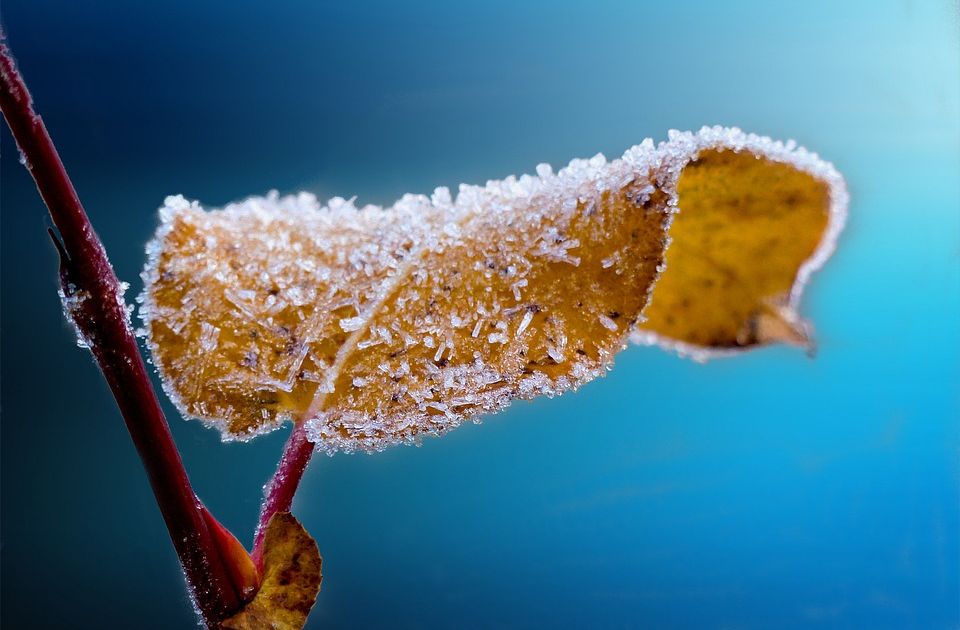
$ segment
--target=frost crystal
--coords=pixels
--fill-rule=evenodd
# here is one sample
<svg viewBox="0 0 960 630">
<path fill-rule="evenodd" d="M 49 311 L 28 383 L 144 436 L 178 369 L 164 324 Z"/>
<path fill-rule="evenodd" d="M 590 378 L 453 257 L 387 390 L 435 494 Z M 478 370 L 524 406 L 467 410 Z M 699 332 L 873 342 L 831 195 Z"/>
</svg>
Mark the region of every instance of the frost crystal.
<svg viewBox="0 0 960 630">
<path fill-rule="evenodd" d="M 597 317 L 602 325 L 609 330 L 616 331 L 618 327 L 615 321 L 610 317 L 604 314 L 601 314 Z"/>
</svg>

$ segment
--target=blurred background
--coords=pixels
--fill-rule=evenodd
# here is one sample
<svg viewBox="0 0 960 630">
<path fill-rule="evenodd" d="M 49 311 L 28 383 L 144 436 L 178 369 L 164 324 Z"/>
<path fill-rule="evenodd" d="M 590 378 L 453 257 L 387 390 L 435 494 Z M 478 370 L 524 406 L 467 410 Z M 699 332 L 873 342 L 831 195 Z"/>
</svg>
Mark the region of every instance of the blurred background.
<svg viewBox="0 0 960 630">
<path fill-rule="evenodd" d="M 139 273 L 163 196 L 177 192 L 214 206 L 274 188 L 388 204 L 402 194 L 496 178 L 603 152 L 613 158 L 648 136 L 664 140 L 667 130 L 723 124 L 798 142 L 822 154 L 846 175 L 852 195 L 849 226 L 832 261 L 812 281 L 801 310 L 816 324 L 819 353 L 813 361 L 796 349 L 774 348 L 701 366 L 648 347 L 622 352 L 611 375 L 562 398 L 525 403 L 418 448 L 399 447 L 381 454 L 315 458 L 293 510 L 319 542 L 326 576 L 310 628 L 959 628 L 960 612 L 960 9 L 951 0 L 663 2 L 270 2 L 3 0 L 2 19 L 24 75 L 119 275 L 140 292 Z M 75 347 L 56 295 L 56 257 L 45 234 L 46 213 L 5 127 L 2 138 L 2 623 L 5 628 L 188 628 L 196 625 L 176 560 L 145 476 L 106 387 L 88 354 Z M 218 434 L 182 420 L 165 400 L 174 433 L 200 496 L 244 542 L 251 538 L 263 484 L 275 466 L 287 430 L 244 444 L 220 444 Z"/>
</svg>

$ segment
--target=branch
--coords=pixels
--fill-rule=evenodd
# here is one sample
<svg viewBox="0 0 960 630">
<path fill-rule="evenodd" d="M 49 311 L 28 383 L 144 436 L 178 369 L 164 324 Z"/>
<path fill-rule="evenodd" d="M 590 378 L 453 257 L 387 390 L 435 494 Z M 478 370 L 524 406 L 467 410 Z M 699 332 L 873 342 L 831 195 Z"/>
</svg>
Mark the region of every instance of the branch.
<svg viewBox="0 0 960 630">
<path fill-rule="evenodd" d="M 40 117 L 34 111 L 31 98 L 9 50 L 4 33 L 0 29 L 0 108 L 63 241 L 54 239 L 61 257 L 61 288 L 68 314 L 74 320 L 81 338 L 87 342 L 115 398 L 150 481 L 194 599 L 207 625 L 213 628 L 242 605 L 245 591 L 242 563 L 228 533 L 214 521 L 194 493 L 154 391 L 130 327 L 122 289 Z"/>
</svg>

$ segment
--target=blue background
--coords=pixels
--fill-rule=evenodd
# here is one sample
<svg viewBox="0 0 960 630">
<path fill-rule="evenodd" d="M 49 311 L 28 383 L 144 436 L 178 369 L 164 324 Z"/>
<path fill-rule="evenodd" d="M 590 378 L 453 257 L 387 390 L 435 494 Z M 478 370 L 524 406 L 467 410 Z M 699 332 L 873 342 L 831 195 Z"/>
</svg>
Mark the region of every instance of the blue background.
<svg viewBox="0 0 960 630">
<path fill-rule="evenodd" d="M 611 158 L 646 137 L 665 138 L 667 129 L 722 124 L 798 141 L 832 161 L 849 178 L 851 219 L 835 257 L 809 287 L 802 312 L 816 323 L 820 351 L 815 360 L 782 347 L 701 366 L 649 348 L 630 348 L 609 376 L 561 398 L 527 403 L 419 447 L 315 460 L 305 479 L 294 510 L 320 543 L 326 576 L 311 628 L 959 628 L 960 610 L 960 20 L 955 1 L 667 2 L 261 2 L 4 0 L 2 17 L 26 78 L 119 274 L 138 290 L 144 248 L 164 195 L 179 192 L 213 206 L 273 188 L 387 204 L 403 193 L 483 181 L 602 151 Z M 5 130 L 2 151 L 2 617 L 4 628 L 169 628 L 195 625 L 176 560 L 144 475 L 111 398 L 87 353 L 75 348 L 55 293 L 55 255 L 44 233 L 46 214 Z M 286 430 L 247 444 L 220 445 L 218 434 L 179 419 L 167 404 L 175 435 L 200 496 L 242 540 L 250 540 L 263 484 L 275 465 Z"/>
</svg>

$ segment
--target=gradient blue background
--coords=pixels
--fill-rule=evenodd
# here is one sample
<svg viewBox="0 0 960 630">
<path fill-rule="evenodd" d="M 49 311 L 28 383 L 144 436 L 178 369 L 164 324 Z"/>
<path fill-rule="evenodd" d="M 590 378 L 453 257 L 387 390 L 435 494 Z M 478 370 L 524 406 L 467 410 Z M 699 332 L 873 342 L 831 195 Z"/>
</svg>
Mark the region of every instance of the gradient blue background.
<svg viewBox="0 0 960 630">
<path fill-rule="evenodd" d="M 560 399 L 534 401 L 421 446 L 376 454 L 317 458 L 308 472 L 294 508 L 325 554 L 324 584 L 310 628 L 959 628 L 960 616 L 960 24 L 956 1 L 658 2 L 262 2 L 4 0 L 1 13 L 25 76 L 121 278 L 135 285 L 163 195 L 179 192 L 213 206 L 273 188 L 387 204 L 403 193 L 486 180 L 601 152 L 613 157 L 645 137 L 717 123 L 799 141 L 834 162 L 847 177 L 852 195 L 850 223 L 834 259 L 809 287 L 802 312 L 816 323 L 820 352 L 814 361 L 794 349 L 771 349 L 703 366 L 648 348 L 629 349 L 609 376 Z M 88 354 L 75 348 L 55 294 L 55 255 L 44 233 L 46 215 L 4 129 L 2 155 L 2 617 L 3 628 L 177 628 L 196 624 L 172 548 L 122 422 Z M 200 495 L 234 532 L 249 541 L 263 484 L 275 465 L 286 430 L 248 444 L 220 445 L 217 434 L 181 420 L 167 404 L 175 435 Z"/>
</svg>

